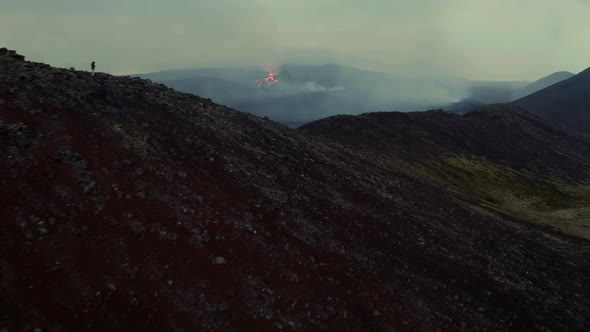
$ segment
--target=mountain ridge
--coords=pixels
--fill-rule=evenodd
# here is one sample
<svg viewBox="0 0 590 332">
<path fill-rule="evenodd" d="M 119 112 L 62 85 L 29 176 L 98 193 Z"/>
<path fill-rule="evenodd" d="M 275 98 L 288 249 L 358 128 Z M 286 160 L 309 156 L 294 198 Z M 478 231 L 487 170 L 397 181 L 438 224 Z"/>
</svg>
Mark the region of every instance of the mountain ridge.
<svg viewBox="0 0 590 332">
<path fill-rule="evenodd" d="M 576 75 L 572 73 L 567 71 L 558 71 L 542 78 L 521 88 L 514 92 L 511 102 L 517 100 L 532 94 L 569 78 L 570 78 Z"/>
<path fill-rule="evenodd" d="M 513 102 L 512 104 L 525 108 L 531 112 L 563 126 L 569 128 L 584 132 L 590 131 L 590 114 L 587 110 L 590 105 L 590 68 L 588 68 L 576 75 Z"/>
<path fill-rule="evenodd" d="M 509 213 L 516 213 L 531 220 L 556 226 L 566 232 L 589 237 L 587 230 L 588 221 L 583 216 L 588 202 L 587 187 L 590 172 L 588 136 L 572 132 L 567 132 L 554 124 L 514 106 L 501 104 L 484 106 L 477 111 L 461 115 L 440 110 L 436 111 L 409 113 L 370 113 L 357 116 L 342 115 L 319 120 L 303 126 L 299 130 L 322 139 L 370 155 L 373 160 L 396 167 L 408 168 L 410 174 L 421 176 L 455 192 L 470 195 Z M 564 214 L 573 213 L 573 219 L 559 218 Z"/>
<path fill-rule="evenodd" d="M 459 114 L 464 114 L 475 110 L 487 104 L 502 103 L 512 102 L 546 88 L 559 82 L 574 76 L 574 74 L 566 71 L 559 71 L 544 77 L 534 82 L 522 86 L 518 86 L 517 82 L 503 82 L 506 84 L 512 84 L 507 88 L 502 86 L 501 82 L 495 83 L 501 87 L 488 87 L 490 96 L 478 96 L 477 91 L 471 93 L 467 99 L 463 99 L 458 102 L 443 106 L 447 110 Z M 485 91 L 485 86 L 478 89 Z"/>
</svg>

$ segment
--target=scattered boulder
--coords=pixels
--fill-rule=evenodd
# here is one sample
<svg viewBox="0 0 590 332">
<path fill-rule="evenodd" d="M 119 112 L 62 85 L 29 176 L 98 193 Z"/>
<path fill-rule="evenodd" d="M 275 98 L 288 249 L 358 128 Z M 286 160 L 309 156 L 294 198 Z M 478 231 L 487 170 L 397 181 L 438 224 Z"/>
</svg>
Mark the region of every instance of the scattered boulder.
<svg viewBox="0 0 590 332">
<path fill-rule="evenodd" d="M 227 263 L 226 259 L 224 257 L 218 256 L 219 257 L 215 257 L 214 261 L 213 261 L 215 265 L 223 265 Z"/>
</svg>

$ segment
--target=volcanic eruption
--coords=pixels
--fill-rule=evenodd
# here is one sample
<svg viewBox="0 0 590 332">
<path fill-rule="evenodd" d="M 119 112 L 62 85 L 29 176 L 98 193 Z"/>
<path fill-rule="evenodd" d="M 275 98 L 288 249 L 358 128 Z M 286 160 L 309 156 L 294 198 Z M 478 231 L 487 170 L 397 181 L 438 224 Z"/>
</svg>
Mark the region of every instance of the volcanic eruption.
<svg viewBox="0 0 590 332">
<path fill-rule="evenodd" d="M 257 80 L 258 84 L 258 88 L 259 88 L 265 84 L 268 86 L 271 86 L 279 82 L 279 81 L 276 77 L 280 74 L 277 72 L 269 71 L 268 76 L 265 78 L 261 80 Z"/>
</svg>

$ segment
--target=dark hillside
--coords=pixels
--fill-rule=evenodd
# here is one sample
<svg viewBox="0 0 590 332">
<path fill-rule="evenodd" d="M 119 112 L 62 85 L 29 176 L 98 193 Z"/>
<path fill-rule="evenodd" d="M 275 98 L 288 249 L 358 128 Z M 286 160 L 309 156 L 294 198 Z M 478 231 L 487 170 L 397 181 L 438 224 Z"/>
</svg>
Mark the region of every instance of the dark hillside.
<svg viewBox="0 0 590 332">
<path fill-rule="evenodd" d="M 450 154 L 476 155 L 520 170 L 525 169 L 540 175 L 554 175 L 564 179 L 586 180 L 590 178 L 590 140 L 578 134 L 568 132 L 517 107 L 499 104 L 480 107 L 478 111 L 468 113 L 462 116 L 444 111 L 437 111 L 402 113 L 386 112 L 365 114 L 357 116 L 336 116 L 316 121 L 300 128 L 303 132 L 321 135 L 341 144 L 356 146 L 410 157 L 414 159 L 431 159 Z"/>
<path fill-rule="evenodd" d="M 532 113 L 549 120 L 564 127 L 587 133 L 590 132 L 590 67 L 576 75 L 523 98 L 515 101 L 511 104 L 525 108 Z"/>
<path fill-rule="evenodd" d="M 560 82 L 576 75 L 572 73 L 565 71 L 559 71 L 544 77 L 523 87 L 519 89 L 515 90 L 512 96 L 512 100 L 514 100 L 522 98 L 541 90 Z"/>
<path fill-rule="evenodd" d="M 450 330 L 587 330 L 590 292 L 587 286 L 589 242 L 471 197 L 444 189 L 437 180 L 383 163 L 382 157 L 319 137 L 240 112 L 141 79 L 71 71 L 25 61 L 20 56 L 0 54 L 0 327 L 10 331 L 153 330 L 395 330 L 399 331 Z M 565 134 L 563 146 L 569 146 L 562 166 L 531 166 L 524 160 L 507 160 L 505 165 L 562 178 L 566 183 L 584 181 L 585 169 L 573 169 L 570 159 L 578 157 L 585 166 L 585 142 Z M 448 137 L 441 148 L 425 145 L 426 155 L 440 155 L 445 147 L 469 151 L 476 145 L 462 144 Z M 517 117 L 513 120 L 530 131 L 552 132 L 553 128 Z M 427 140 L 430 135 L 416 125 L 403 140 Z M 449 115 L 426 112 L 422 121 L 440 122 Z M 485 147 L 490 158 L 497 156 L 495 146 Z M 406 164 L 421 157 L 408 152 Z M 499 135 L 509 129 L 498 123 Z"/>
<path fill-rule="evenodd" d="M 328 142 L 366 156 L 387 168 L 405 172 L 410 176 L 437 183 L 451 192 L 479 199 L 480 203 L 508 213 L 523 216 L 533 221 L 551 225 L 569 233 L 590 238 L 590 219 L 588 215 L 590 203 L 590 189 L 588 185 L 590 173 L 590 144 L 588 139 L 581 134 L 563 129 L 514 106 L 504 105 L 490 105 L 462 116 L 444 111 L 437 111 L 410 113 L 372 113 L 355 116 L 336 116 L 316 121 L 299 128 L 302 132 L 318 137 L 324 142 Z"/>
</svg>

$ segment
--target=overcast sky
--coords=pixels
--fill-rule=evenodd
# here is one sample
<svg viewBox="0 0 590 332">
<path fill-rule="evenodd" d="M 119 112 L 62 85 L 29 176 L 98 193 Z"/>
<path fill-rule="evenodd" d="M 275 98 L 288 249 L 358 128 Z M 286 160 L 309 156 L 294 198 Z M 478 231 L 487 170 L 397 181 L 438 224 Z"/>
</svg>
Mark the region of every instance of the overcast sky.
<svg viewBox="0 0 590 332">
<path fill-rule="evenodd" d="M 496 80 L 534 80 L 558 70 L 568 70 L 576 73 L 590 66 L 590 0 L 254 0 L 0 0 L 0 45 L 17 50 L 32 60 L 46 62 L 55 66 L 85 68 L 95 59 L 99 70 L 117 74 L 147 72 L 165 69 L 239 65 L 253 65 L 270 68 L 286 62 L 333 63 L 408 75 L 433 76 L 449 76 Z"/>
</svg>

